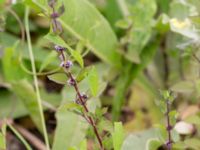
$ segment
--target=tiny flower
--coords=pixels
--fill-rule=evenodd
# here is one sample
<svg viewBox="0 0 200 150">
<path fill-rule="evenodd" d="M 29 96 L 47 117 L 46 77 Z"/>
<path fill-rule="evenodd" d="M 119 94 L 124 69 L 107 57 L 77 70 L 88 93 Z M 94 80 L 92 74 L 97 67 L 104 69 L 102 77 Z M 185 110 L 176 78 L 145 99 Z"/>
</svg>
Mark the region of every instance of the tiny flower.
<svg viewBox="0 0 200 150">
<path fill-rule="evenodd" d="M 61 46 L 57 45 L 54 46 L 54 47 L 56 51 L 61 51 L 65 50 L 65 48 Z"/>
<path fill-rule="evenodd" d="M 64 65 L 65 68 L 68 69 L 73 66 L 73 65 L 72 61 L 68 60 L 67 61 Z"/>
<path fill-rule="evenodd" d="M 60 15 L 56 12 L 55 12 L 51 14 L 51 18 L 53 18 L 54 19 L 59 17 Z"/>
<path fill-rule="evenodd" d="M 88 99 L 88 95 L 87 95 L 84 93 L 82 93 L 81 96 L 83 100 L 87 100 Z"/>
<path fill-rule="evenodd" d="M 67 81 L 68 85 L 73 86 L 77 83 L 76 82 L 74 79 L 71 78 Z"/>
</svg>

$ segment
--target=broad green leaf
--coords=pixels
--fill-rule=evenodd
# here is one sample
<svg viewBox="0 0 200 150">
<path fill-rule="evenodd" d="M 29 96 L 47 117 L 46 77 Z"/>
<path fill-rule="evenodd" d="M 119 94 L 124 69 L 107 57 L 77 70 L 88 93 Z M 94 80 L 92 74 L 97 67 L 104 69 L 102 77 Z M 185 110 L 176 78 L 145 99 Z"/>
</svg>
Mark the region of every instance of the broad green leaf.
<svg viewBox="0 0 200 150">
<path fill-rule="evenodd" d="M 48 79 L 55 82 L 59 84 L 67 84 L 68 77 L 67 76 L 65 73 L 56 73 L 51 75 L 50 76 L 49 74 Z"/>
<path fill-rule="evenodd" d="M 158 139 L 154 138 L 150 139 L 147 141 L 146 149 L 144 150 L 157 150 L 162 144 Z"/>
<path fill-rule="evenodd" d="M 42 63 L 40 68 L 39 71 L 40 72 L 42 72 L 53 60 L 54 62 L 56 58 L 57 60 L 57 53 L 54 51 L 53 51 L 47 55 Z"/>
<path fill-rule="evenodd" d="M 124 138 L 124 132 L 123 127 L 121 122 L 115 122 L 114 125 L 114 132 L 112 134 L 113 144 L 114 150 L 121 150 L 121 148 Z"/>
<path fill-rule="evenodd" d="M 93 96 L 96 96 L 99 89 L 99 80 L 97 72 L 95 68 L 96 67 L 92 67 L 88 75 L 88 79 L 91 92 Z"/>
<path fill-rule="evenodd" d="M 59 19 L 65 29 L 78 39 L 82 41 L 86 41 L 86 46 L 91 49 L 93 53 L 106 62 L 112 65 L 113 66 L 120 68 L 121 66 L 121 58 L 119 54 L 118 54 L 116 50 L 117 46 L 117 40 L 116 36 L 110 26 L 106 20 L 90 2 L 86 0 L 66 0 L 68 1 L 63 1 L 63 3 L 65 7 L 65 11 L 61 18 Z M 47 8 L 43 7 L 40 1 L 34 1 L 35 3 L 39 5 L 42 9 L 47 10 Z"/>
<path fill-rule="evenodd" d="M 144 132 L 134 134 L 130 134 L 125 140 L 123 143 L 122 148 L 122 150 L 134 150 L 132 149 L 139 150 L 145 150 L 146 145 L 149 139 L 156 138 L 157 138 L 155 129 L 149 129 L 151 130 L 142 131 Z"/>
<path fill-rule="evenodd" d="M 37 97 L 35 92 L 32 86 L 28 81 L 24 79 L 24 80 L 17 81 L 13 82 L 12 86 L 12 90 L 22 101 L 24 105 L 28 111 L 31 117 L 38 129 L 40 129 L 41 132 L 42 130 L 42 125 L 40 116 L 39 107 L 37 101 Z"/>
<path fill-rule="evenodd" d="M 65 107 L 61 107 L 57 112 L 56 115 L 57 121 L 57 125 L 54 139 L 53 146 L 52 150 L 60 150 L 67 149 L 73 146 L 80 146 L 78 145 L 82 142 L 86 135 L 86 131 L 88 126 L 87 122 L 81 116 L 69 111 L 70 110 L 65 109 Z"/>
</svg>

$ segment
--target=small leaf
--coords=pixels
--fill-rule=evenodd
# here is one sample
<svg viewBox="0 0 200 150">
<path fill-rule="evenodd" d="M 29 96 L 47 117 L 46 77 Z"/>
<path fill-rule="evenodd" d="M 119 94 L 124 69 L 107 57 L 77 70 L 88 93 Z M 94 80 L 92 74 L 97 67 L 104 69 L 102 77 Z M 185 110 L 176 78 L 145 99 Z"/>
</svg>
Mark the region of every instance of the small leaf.
<svg viewBox="0 0 200 150">
<path fill-rule="evenodd" d="M 54 51 L 53 51 L 50 53 L 49 54 L 44 60 L 42 63 L 41 67 L 40 68 L 39 72 L 41 72 L 52 62 L 57 58 L 57 53 Z"/>
<path fill-rule="evenodd" d="M 69 49 L 71 54 L 75 60 L 79 63 L 82 68 L 83 68 L 84 64 L 83 59 L 80 53 L 77 51 L 70 49 Z"/>
<path fill-rule="evenodd" d="M 93 96 L 96 96 L 99 89 L 99 81 L 97 72 L 95 68 L 96 67 L 92 67 L 92 68 L 89 73 L 88 78 L 90 89 Z"/>
<path fill-rule="evenodd" d="M 87 68 L 83 68 L 79 73 L 76 78 L 77 83 L 78 82 L 82 82 L 81 81 L 88 76 L 89 72 L 89 69 L 91 68 L 85 67 Z"/>
<path fill-rule="evenodd" d="M 121 122 L 115 122 L 114 125 L 114 131 L 112 135 L 113 143 L 114 150 L 121 150 L 122 145 L 124 138 L 124 132 L 123 127 Z"/>
<path fill-rule="evenodd" d="M 45 36 L 43 37 L 55 44 L 63 47 L 66 47 L 66 44 L 64 40 L 60 37 L 59 36 L 52 33 L 49 33 Z"/>
<path fill-rule="evenodd" d="M 66 84 L 68 79 L 66 75 L 67 74 L 61 73 L 56 73 L 51 75 L 50 76 L 49 74 L 48 79 L 55 82 L 59 84 Z"/>
</svg>

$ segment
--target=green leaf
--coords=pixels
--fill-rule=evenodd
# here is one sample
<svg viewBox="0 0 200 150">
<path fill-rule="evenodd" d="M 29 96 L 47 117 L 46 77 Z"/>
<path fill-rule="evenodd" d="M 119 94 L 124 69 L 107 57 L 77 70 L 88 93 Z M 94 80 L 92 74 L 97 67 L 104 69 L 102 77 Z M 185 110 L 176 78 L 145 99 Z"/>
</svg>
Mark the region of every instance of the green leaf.
<svg viewBox="0 0 200 150">
<path fill-rule="evenodd" d="M 56 115 L 57 121 L 57 125 L 56 129 L 55 134 L 53 145 L 53 149 L 51 150 L 60 150 L 67 149 L 73 146 L 74 147 L 79 146 L 79 145 L 83 140 L 85 138 L 85 134 L 88 126 L 87 122 L 81 116 L 69 111 L 63 107 L 62 107 L 57 111 Z"/>
<path fill-rule="evenodd" d="M 83 59 L 80 53 L 77 51 L 70 49 L 69 49 L 71 54 L 75 60 L 79 63 L 82 68 L 84 67 L 84 64 Z"/>
<path fill-rule="evenodd" d="M 48 79 L 55 82 L 59 84 L 66 84 L 68 79 L 67 75 L 64 73 L 56 73 L 51 75 L 50 76 L 49 74 Z"/>
<path fill-rule="evenodd" d="M 155 129 L 149 129 L 151 130 L 147 130 L 137 134 L 131 134 L 127 137 L 123 143 L 122 148 L 122 150 L 134 150 L 132 149 L 139 150 L 145 150 L 146 145 L 149 139 L 156 138 L 157 138 Z"/>
<path fill-rule="evenodd" d="M 24 79 L 24 80 L 17 81 L 12 83 L 12 90 L 22 101 L 24 105 L 28 111 L 33 121 L 39 130 L 42 131 L 42 124 L 41 120 L 42 120 L 40 116 L 39 107 L 37 101 L 37 97 L 35 92 L 32 86 L 28 81 Z"/>
<path fill-rule="evenodd" d="M 96 96 L 99 89 L 99 80 L 97 72 L 95 68 L 96 67 L 92 67 L 89 73 L 88 78 L 90 89 L 93 96 Z"/>
<path fill-rule="evenodd" d="M 121 122 L 115 122 L 114 125 L 114 132 L 112 134 L 113 144 L 114 150 L 121 150 L 122 145 L 124 137 L 124 132 L 123 127 Z"/>
<path fill-rule="evenodd" d="M 29 77 L 25 73 L 20 67 L 20 62 L 18 58 L 16 56 L 15 58 L 15 53 L 16 47 L 18 42 L 16 42 L 13 47 L 8 47 L 4 49 L 4 54 L 2 58 L 3 73 L 5 77 L 6 81 L 10 82 L 14 80 L 19 80 L 25 77 Z"/>
<path fill-rule="evenodd" d="M 157 140 L 159 139 L 154 138 L 153 139 L 149 139 L 147 142 L 147 145 L 146 150 L 156 150 L 162 145 L 161 141 Z"/>
<path fill-rule="evenodd" d="M 57 59 L 57 53 L 54 51 L 53 51 L 47 55 L 42 63 L 40 68 L 39 71 L 40 72 L 41 72 L 53 61 Z"/>
<path fill-rule="evenodd" d="M 120 54 L 116 52 L 117 44 L 117 39 L 115 34 L 106 20 L 99 12 L 89 1 L 85 0 L 66 0 L 68 1 L 63 1 L 63 3 L 65 7 L 65 11 L 61 18 L 59 19 L 65 29 L 78 39 L 82 41 L 86 41 L 86 47 L 87 47 L 92 50 L 93 53 L 95 54 L 104 61 L 112 65 L 113 66 L 120 68 L 121 66 L 121 58 Z M 45 7 L 44 8 L 40 2 L 41 1 L 33 1 L 45 10 L 47 10 Z"/>
<path fill-rule="evenodd" d="M 90 67 L 86 67 L 84 68 L 80 71 L 76 77 L 76 81 L 79 82 L 80 82 L 87 77 L 91 68 Z"/>
</svg>

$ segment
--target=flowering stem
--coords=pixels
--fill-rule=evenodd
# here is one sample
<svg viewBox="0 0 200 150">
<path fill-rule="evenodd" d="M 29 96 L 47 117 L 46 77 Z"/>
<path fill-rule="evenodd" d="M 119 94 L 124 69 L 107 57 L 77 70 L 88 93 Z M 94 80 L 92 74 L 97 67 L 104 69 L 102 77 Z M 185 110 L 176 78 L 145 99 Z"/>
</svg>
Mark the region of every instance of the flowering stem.
<svg viewBox="0 0 200 150">
<path fill-rule="evenodd" d="M 88 113 L 89 113 L 89 109 L 88 109 L 84 99 L 83 98 L 81 94 L 77 83 L 75 78 L 73 76 L 71 72 L 67 69 L 66 74 L 71 82 L 72 80 L 73 82 L 72 86 L 74 87 L 74 88 L 82 106 L 83 107 L 85 112 L 83 112 L 83 116 L 86 120 L 92 127 L 96 137 L 98 141 L 99 145 L 101 149 L 101 150 L 105 150 L 104 149 L 103 145 L 102 140 L 97 129 L 97 127 L 94 120 Z M 62 59 L 65 63 L 66 59 L 65 56 L 63 52 L 63 50 L 60 51 L 62 58 Z"/>
<path fill-rule="evenodd" d="M 166 145 L 168 150 L 171 150 L 172 146 L 171 133 L 172 126 L 170 124 L 170 115 L 169 117 L 170 109 L 170 103 L 168 99 L 166 103 L 167 110 L 166 114 L 167 118 L 167 127 L 168 139 Z"/>
</svg>

